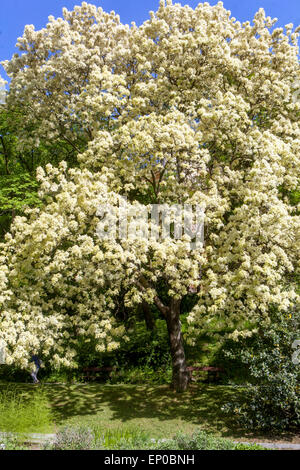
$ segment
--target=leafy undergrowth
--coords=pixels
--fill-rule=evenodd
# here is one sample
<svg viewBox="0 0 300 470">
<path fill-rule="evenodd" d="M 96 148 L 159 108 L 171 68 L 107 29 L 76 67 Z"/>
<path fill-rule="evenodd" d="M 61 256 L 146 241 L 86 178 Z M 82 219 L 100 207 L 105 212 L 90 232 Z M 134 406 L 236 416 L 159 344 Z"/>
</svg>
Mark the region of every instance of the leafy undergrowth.
<svg viewBox="0 0 300 470">
<path fill-rule="evenodd" d="M 113 430 L 104 430 L 98 427 L 93 428 L 83 427 L 66 427 L 58 433 L 54 445 L 44 447 L 50 450 L 90 450 L 94 449 L 103 450 L 200 450 L 264 450 L 260 445 L 238 444 L 228 439 L 216 437 L 198 429 L 191 434 L 178 433 L 171 439 L 153 439 L 145 432 L 137 428 L 127 428 L 125 427 Z"/>
</svg>

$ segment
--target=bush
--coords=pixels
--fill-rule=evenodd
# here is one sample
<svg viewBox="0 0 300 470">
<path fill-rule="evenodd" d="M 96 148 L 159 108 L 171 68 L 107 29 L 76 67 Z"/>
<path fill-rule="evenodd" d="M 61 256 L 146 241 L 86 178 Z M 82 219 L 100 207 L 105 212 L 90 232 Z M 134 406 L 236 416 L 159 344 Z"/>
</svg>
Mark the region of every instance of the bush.
<svg viewBox="0 0 300 470">
<path fill-rule="evenodd" d="M 91 427 L 80 426 L 82 427 L 66 427 L 59 431 L 56 437 L 54 444 L 45 446 L 45 449 L 50 450 L 106 450 L 136 449 L 143 448 L 149 440 L 149 436 L 144 432 L 137 428 L 128 428 L 103 430 L 103 429 L 96 426 L 89 428 Z"/>
<path fill-rule="evenodd" d="M 190 435 L 179 433 L 171 440 L 158 442 L 154 448 L 162 450 L 223 450 L 261 450 L 264 448 L 256 444 L 246 444 L 236 443 L 230 440 L 224 438 L 218 437 L 208 434 L 204 431 L 198 430 Z"/>
<path fill-rule="evenodd" d="M 179 434 L 173 438 L 179 450 L 232 450 L 235 448 L 235 444 L 228 440 L 222 438 L 218 438 L 209 435 L 205 432 L 200 430 L 195 432 L 190 436 L 189 435 Z"/>
<path fill-rule="evenodd" d="M 152 331 L 146 329 L 143 321 L 136 324 L 133 331 L 127 334 L 130 336 L 130 341 L 122 344 L 119 350 L 115 351 L 113 360 L 115 365 L 121 368 L 142 367 L 148 367 L 155 370 L 161 367 L 165 367 L 171 363 L 170 350 L 166 322 L 163 320 L 156 320 L 156 330 Z"/>
<path fill-rule="evenodd" d="M 149 435 L 139 428 L 128 428 L 105 430 L 96 427 L 92 428 L 80 427 L 82 428 L 76 428 L 67 427 L 60 431 L 57 436 L 56 442 L 48 449 L 57 450 L 88 450 L 92 449 L 113 450 L 260 450 L 262 447 L 255 445 L 235 443 L 227 439 L 218 437 L 212 436 L 201 430 L 196 431 L 192 435 L 178 434 L 172 439 L 164 439 L 158 440 L 152 439 Z"/>
<path fill-rule="evenodd" d="M 84 427 L 65 427 L 57 433 L 55 442 L 52 447 L 53 450 L 90 450 L 94 448 L 95 444 L 95 439 L 94 434 L 90 428 Z"/>
<path fill-rule="evenodd" d="M 12 450 L 28 450 L 28 446 L 27 448 L 22 441 L 17 437 L 11 434 L 9 434 L 4 437 L 0 437 L 0 451 L 3 450 L 9 451 Z"/>
<path fill-rule="evenodd" d="M 272 323 L 268 330 L 260 331 L 254 338 L 251 345 L 240 342 L 240 357 L 243 364 L 248 368 L 252 383 L 249 384 L 246 402 L 231 402 L 222 407 L 225 412 L 235 415 L 242 426 L 249 429 L 259 429 L 267 431 L 277 431 L 298 429 L 300 422 L 299 375 L 299 366 L 292 362 L 293 351 L 292 346 L 294 339 L 300 339 L 299 320 L 299 312 L 287 315 L 281 315 L 277 312 L 273 312 Z M 234 354 L 228 350 L 228 355 Z"/>
<path fill-rule="evenodd" d="M 19 383 L 17 382 L 27 383 L 32 382 L 32 379 L 30 375 L 29 371 L 21 369 L 12 365 L 8 365 L 2 364 L 0 366 L 0 381 L 7 382 L 14 382 Z"/>
</svg>

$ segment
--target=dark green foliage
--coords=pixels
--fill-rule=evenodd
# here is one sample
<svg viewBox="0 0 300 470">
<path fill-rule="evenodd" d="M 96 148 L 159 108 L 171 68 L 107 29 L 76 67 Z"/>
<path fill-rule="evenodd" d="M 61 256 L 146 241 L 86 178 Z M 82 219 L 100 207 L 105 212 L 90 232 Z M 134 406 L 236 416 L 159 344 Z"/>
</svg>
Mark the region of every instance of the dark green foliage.
<svg viewBox="0 0 300 470">
<path fill-rule="evenodd" d="M 12 365 L 8 365 L 2 364 L 0 366 L 0 381 L 7 382 L 12 382 L 21 383 L 32 382 L 32 379 L 28 371 L 18 368 Z"/>
<path fill-rule="evenodd" d="M 118 350 L 108 353 L 99 353 L 95 352 L 95 343 L 92 339 L 87 344 L 83 338 L 81 345 L 78 350 L 78 362 L 80 365 L 78 372 L 78 379 L 81 380 L 82 376 L 81 370 L 85 367 L 114 367 L 114 372 L 103 374 L 97 379 L 104 382 L 115 383 L 142 384 L 146 383 L 153 384 L 164 384 L 170 382 L 171 372 L 171 359 L 165 321 L 161 320 L 157 320 L 155 330 L 151 331 L 146 329 L 144 322 L 139 322 L 127 333 L 130 338 L 130 342 L 123 342 Z"/>
<path fill-rule="evenodd" d="M 215 355 L 215 359 L 217 363 L 224 371 L 222 378 L 223 383 L 232 384 L 239 384 L 252 383 L 255 379 L 251 376 L 248 364 L 243 361 L 241 349 L 246 350 L 252 350 L 255 345 L 256 337 L 252 336 L 244 339 L 241 347 L 241 343 L 228 338 L 224 340 L 220 348 Z"/>
<path fill-rule="evenodd" d="M 118 370 L 114 371 L 110 374 L 109 383 L 114 384 L 122 383 L 123 384 L 132 384 L 141 385 L 145 384 L 152 385 L 159 385 L 170 384 L 172 379 L 172 370 L 171 365 L 165 364 L 167 365 L 155 368 L 148 366 L 140 366 L 125 368 L 124 367 Z"/>
<path fill-rule="evenodd" d="M 81 367 L 92 366 L 115 366 L 119 369 L 123 368 L 148 366 L 154 368 L 164 366 L 170 363 L 170 357 L 168 339 L 165 322 L 162 320 L 157 320 L 155 331 L 150 331 L 146 329 L 144 322 L 139 322 L 131 329 L 126 333 L 130 338 L 130 342 L 122 342 L 120 348 L 114 352 L 100 353 L 95 352 L 95 343 L 92 339 L 87 343 L 83 337 L 80 347 L 78 349 L 78 362 Z"/>
<path fill-rule="evenodd" d="M 129 366 L 129 365 L 138 366 L 147 366 L 155 368 L 170 364 L 170 359 L 169 344 L 167 332 L 166 323 L 163 319 L 156 322 L 156 328 L 153 332 L 145 329 L 144 323 L 138 323 L 130 335 L 131 337 L 129 342 L 123 344 L 121 349 L 116 352 L 116 365 Z"/>
<path fill-rule="evenodd" d="M 272 431 L 297 429 L 300 424 L 300 389 L 299 383 L 300 375 L 299 364 L 292 363 L 293 350 L 292 345 L 295 340 L 300 338 L 300 313 L 296 311 L 291 314 L 272 312 L 272 323 L 268 329 L 259 331 L 253 338 L 251 344 L 244 342 L 239 343 L 239 352 L 241 363 L 248 368 L 251 380 L 248 390 L 246 402 L 232 402 L 224 406 L 224 411 L 235 415 L 242 426 L 246 428 Z M 236 350 L 226 352 L 229 356 L 233 357 L 237 355 L 237 347 Z"/>
<path fill-rule="evenodd" d="M 16 215 L 22 215 L 26 206 L 33 207 L 39 206 L 41 202 L 38 196 L 38 184 L 35 178 L 37 167 L 50 163 L 55 166 L 62 160 L 66 160 L 71 167 L 78 166 L 77 158 L 76 156 L 78 152 L 71 144 L 63 140 L 53 143 L 46 143 L 40 142 L 37 147 L 32 143 L 31 147 L 20 149 L 18 143 L 18 137 L 23 133 L 28 131 L 24 129 L 24 121 L 19 110 L 9 110 L 4 106 L 0 104 L 0 240 L 9 229 L 11 222 Z M 33 137 L 32 141 L 34 141 L 34 128 L 30 130 Z M 86 143 L 81 146 L 81 150 L 85 149 Z"/>
</svg>

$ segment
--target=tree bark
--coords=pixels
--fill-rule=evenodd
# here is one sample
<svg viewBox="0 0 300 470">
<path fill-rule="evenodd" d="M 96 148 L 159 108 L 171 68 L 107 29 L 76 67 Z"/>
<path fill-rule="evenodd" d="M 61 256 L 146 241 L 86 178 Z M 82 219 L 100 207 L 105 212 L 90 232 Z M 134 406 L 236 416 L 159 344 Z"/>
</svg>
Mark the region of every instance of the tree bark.
<svg viewBox="0 0 300 470">
<path fill-rule="evenodd" d="M 151 311 L 149 304 L 145 301 L 143 299 L 142 305 L 142 309 L 145 320 L 147 330 L 152 331 L 154 331 L 156 328 L 155 320 Z"/>
<path fill-rule="evenodd" d="M 6 174 L 8 175 L 10 174 L 9 167 L 9 156 L 10 156 L 3 138 L 4 137 L 0 136 L 1 144 L 2 144 L 3 152 L 4 157 L 5 165 Z"/>
<path fill-rule="evenodd" d="M 172 299 L 169 306 L 164 305 L 158 296 L 155 296 L 153 301 L 166 320 L 169 337 L 173 371 L 172 378 L 172 388 L 179 392 L 183 392 L 187 390 L 190 379 L 190 375 L 186 365 L 180 319 L 180 305 L 181 301 L 179 300 Z M 138 287 L 144 292 L 148 286 L 147 280 L 142 275 L 139 280 L 136 281 Z"/>
<path fill-rule="evenodd" d="M 184 350 L 180 319 L 180 301 L 172 299 L 166 316 L 167 325 L 169 336 L 170 346 L 171 352 L 173 373 L 172 376 L 172 387 L 178 392 L 183 392 L 187 390 L 190 379 L 190 375 L 187 369 Z"/>
</svg>

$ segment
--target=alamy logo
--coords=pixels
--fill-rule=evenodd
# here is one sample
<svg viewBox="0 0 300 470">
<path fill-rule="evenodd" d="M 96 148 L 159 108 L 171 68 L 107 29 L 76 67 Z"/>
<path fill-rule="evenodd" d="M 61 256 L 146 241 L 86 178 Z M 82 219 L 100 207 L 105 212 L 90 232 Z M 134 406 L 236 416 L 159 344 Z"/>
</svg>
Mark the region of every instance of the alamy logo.
<svg viewBox="0 0 300 470">
<path fill-rule="evenodd" d="M 292 348 L 296 350 L 295 351 L 292 355 L 292 360 L 293 364 L 298 365 L 300 362 L 300 340 L 295 340 L 292 345 Z"/>
<path fill-rule="evenodd" d="M 117 239 L 124 240 L 141 239 L 161 241 L 169 238 L 175 240 L 179 240 L 186 236 L 190 241 L 190 248 L 194 249 L 203 244 L 204 238 L 204 211 L 203 207 L 197 205 L 193 206 L 189 204 L 179 205 L 156 204 L 146 206 L 138 203 L 132 204 L 128 203 L 126 197 L 120 197 L 118 205 L 103 204 L 98 207 L 96 215 L 100 218 L 97 227 L 97 234 L 100 239 L 105 240 L 113 240 Z"/>
</svg>

